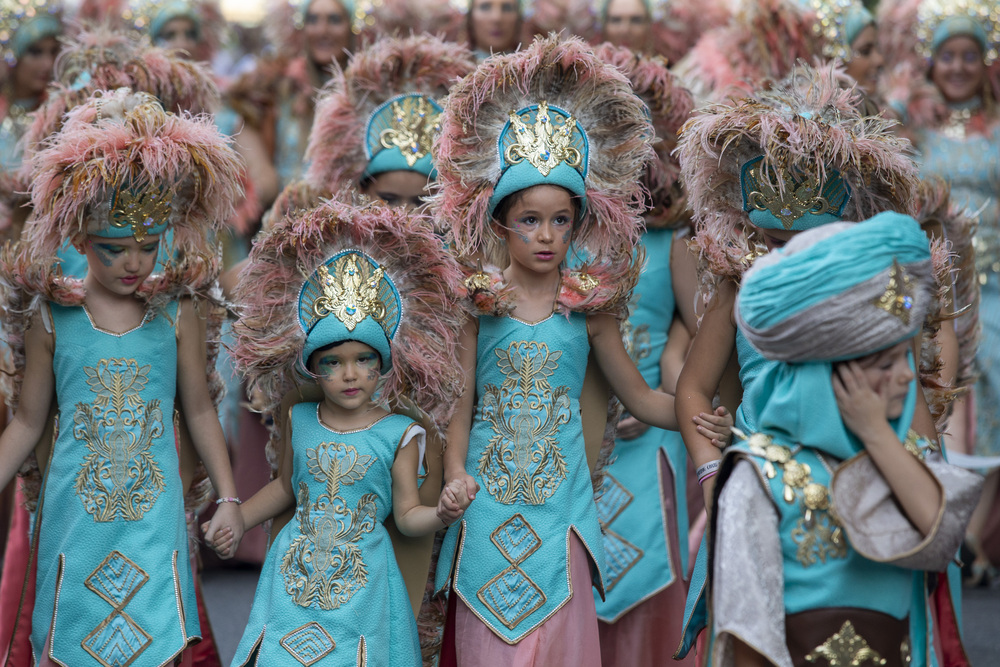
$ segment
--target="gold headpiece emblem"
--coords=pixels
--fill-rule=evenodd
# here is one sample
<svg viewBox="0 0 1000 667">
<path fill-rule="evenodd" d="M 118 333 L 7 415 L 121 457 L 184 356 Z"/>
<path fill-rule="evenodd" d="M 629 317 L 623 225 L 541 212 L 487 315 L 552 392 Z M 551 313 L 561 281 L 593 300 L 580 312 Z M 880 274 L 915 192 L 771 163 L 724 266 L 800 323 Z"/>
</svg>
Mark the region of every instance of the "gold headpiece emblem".
<svg viewBox="0 0 1000 667">
<path fill-rule="evenodd" d="M 131 228 L 134 239 L 140 243 L 145 239 L 152 229 L 167 222 L 172 212 L 172 193 L 161 188 L 150 186 L 137 193 L 129 188 L 118 188 L 111 203 L 110 224 L 118 229 Z"/>
<path fill-rule="evenodd" d="M 836 212 L 835 207 L 822 195 L 818 180 L 814 175 L 808 175 L 800 181 L 794 178 L 790 169 L 770 170 L 771 174 L 775 174 L 781 179 L 783 187 L 775 187 L 770 184 L 764 174 L 764 159 L 760 159 L 746 169 L 744 187 L 749 191 L 746 197 L 747 204 L 754 209 L 769 212 L 777 218 L 786 230 L 792 229 L 796 221 L 807 213 L 815 215 Z"/>
<path fill-rule="evenodd" d="M 430 153 L 434 137 L 440 130 L 440 112 L 426 96 L 411 95 L 391 103 L 392 127 L 382 130 L 379 140 L 382 148 L 397 148 L 405 158 L 408 166 L 413 167 L 416 162 Z"/>
<path fill-rule="evenodd" d="M 320 319 L 332 314 L 351 331 L 368 316 L 379 322 L 385 318 L 386 308 L 379 298 L 379 284 L 385 273 L 381 267 L 373 269 L 366 261 L 359 264 L 356 253 L 347 253 L 334 262 L 334 275 L 330 274 L 325 264 L 320 266 L 318 270 L 320 284 L 323 294 L 314 301 L 313 311 Z"/>
<path fill-rule="evenodd" d="M 901 320 L 904 325 L 909 326 L 912 309 L 914 305 L 914 297 L 913 280 L 895 258 L 890 271 L 888 284 L 883 294 L 872 301 L 873 305 L 882 309 Z"/>
<path fill-rule="evenodd" d="M 542 101 L 537 108 L 533 126 L 529 126 L 525 121 L 531 122 L 526 115 L 523 119 L 514 111 L 509 112 L 509 120 L 515 131 L 516 142 L 507 147 L 503 156 L 509 164 L 516 164 L 526 159 L 544 176 L 548 176 L 551 170 L 563 162 L 575 169 L 582 164 L 581 152 L 571 145 L 573 130 L 578 126 L 574 116 L 568 116 L 562 124 L 557 126 L 552 124 L 547 101 Z"/>
</svg>

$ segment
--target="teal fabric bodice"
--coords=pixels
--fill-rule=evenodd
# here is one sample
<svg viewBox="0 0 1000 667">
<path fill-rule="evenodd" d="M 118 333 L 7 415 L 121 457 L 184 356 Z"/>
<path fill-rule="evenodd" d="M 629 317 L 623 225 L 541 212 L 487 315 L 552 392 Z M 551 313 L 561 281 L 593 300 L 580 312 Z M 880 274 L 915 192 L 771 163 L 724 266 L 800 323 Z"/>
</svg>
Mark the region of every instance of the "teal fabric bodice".
<svg viewBox="0 0 1000 667">
<path fill-rule="evenodd" d="M 1000 192 L 1000 122 L 995 121 L 987 133 L 958 136 L 943 129 L 922 130 L 915 139 L 920 152 L 921 175 L 925 177 L 934 175 L 942 177 L 951 184 L 952 201 L 975 213 L 981 210 L 975 241 L 977 270 L 981 273 L 1000 273 L 1000 202 L 997 197 Z"/>
<path fill-rule="evenodd" d="M 280 185 L 282 189 L 290 183 L 298 179 L 307 169 L 304 157 L 308 139 L 307 135 L 307 129 L 293 111 L 293 101 L 289 99 L 282 102 L 279 107 L 279 113 L 276 125 L 276 140 L 274 162 L 279 178 Z"/>
<path fill-rule="evenodd" d="M 508 643 L 515 643 L 541 624 L 575 594 L 590 595 L 589 582 L 573 582 L 573 592 L 568 583 L 570 530 L 576 532 L 601 572 L 604 566 L 604 553 L 583 436 L 579 402 L 590 349 L 585 315 L 579 313 L 555 314 L 533 325 L 510 317 L 480 316 L 477 349 L 476 384 L 477 400 L 465 468 L 482 487 L 460 523 L 451 527 L 446 534 L 438 567 L 438 588 L 444 588 L 453 570 L 453 590 L 482 621 Z"/>
<path fill-rule="evenodd" d="M 757 381 L 767 368 L 775 362 L 770 361 L 765 358 L 750 344 L 741 331 L 737 328 L 735 340 L 739 368 L 739 377 L 742 388 L 742 400 L 737 409 L 734 421 L 737 428 L 748 434 L 758 430 L 757 420 L 764 403 L 770 394 L 770 388 L 762 386 Z"/>
<path fill-rule="evenodd" d="M 833 607 L 853 607 L 877 611 L 899 619 L 905 619 L 911 610 L 914 572 L 891 564 L 872 561 L 858 554 L 850 545 L 847 535 L 828 510 L 829 497 L 827 493 L 832 477 L 832 468 L 840 463 L 834 458 L 821 456 L 815 450 L 798 447 L 780 448 L 776 443 L 766 447 L 767 455 L 753 451 L 745 441 L 734 445 L 729 456 L 741 451 L 757 467 L 771 494 L 779 515 L 778 530 L 783 554 L 784 604 L 787 614 Z"/>
<path fill-rule="evenodd" d="M 175 301 L 163 312 L 149 313 L 141 325 L 121 335 L 96 329 L 84 308 L 50 305 L 55 342 L 53 362 L 59 422 L 52 453 L 44 478 L 39 522 L 37 589 L 31 640 L 36 656 L 40 656 L 51 626 L 52 639 L 51 656 L 61 664 L 83 667 L 90 665 L 166 665 L 200 633 L 188 547 L 182 490 L 173 424 L 177 353 Z"/>
<path fill-rule="evenodd" d="M 402 415 L 390 414 L 363 430 L 342 432 L 331 429 L 318 420 L 318 403 L 301 403 L 292 408 L 293 488 L 297 495 L 295 515 L 274 538 L 263 566 L 247 626 L 236 652 L 232 665 L 246 665 L 258 648 L 255 665 L 332 667 L 337 665 L 354 667 L 364 654 L 368 666 L 420 665 L 419 641 L 413 612 L 384 522 L 392 510 L 392 469 L 397 449 L 416 422 Z"/>
<path fill-rule="evenodd" d="M 32 107 L 15 102 L 10 105 L 15 113 L 8 112 L 0 121 L 0 173 L 10 174 L 19 170 L 22 164 L 23 147 L 18 144 L 30 126 L 31 119 L 24 110 Z"/>
<path fill-rule="evenodd" d="M 595 591 L 595 601 L 598 617 L 605 622 L 614 622 L 637 605 L 671 584 L 687 571 L 687 564 L 686 451 L 679 433 L 651 427 L 639 437 L 631 440 L 616 439 L 614 460 L 608 469 L 597 505 L 602 528 L 606 568 L 606 598 L 602 601 Z M 643 235 L 642 244 L 646 251 L 646 262 L 633 295 L 629 317 L 622 327 L 626 348 L 649 386 L 656 388 L 661 384 L 660 361 L 676 306 L 670 267 L 670 254 L 675 232 L 668 229 L 649 229 Z M 681 573 L 670 559 L 671 541 L 676 541 L 681 560 Z M 669 464 L 673 480 L 663 479 L 661 459 Z M 669 489 L 673 495 L 670 507 L 664 506 L 664 494 Z M 668 528 L 667 521 L 676 526 L 676 532 Z"/>
</svg>

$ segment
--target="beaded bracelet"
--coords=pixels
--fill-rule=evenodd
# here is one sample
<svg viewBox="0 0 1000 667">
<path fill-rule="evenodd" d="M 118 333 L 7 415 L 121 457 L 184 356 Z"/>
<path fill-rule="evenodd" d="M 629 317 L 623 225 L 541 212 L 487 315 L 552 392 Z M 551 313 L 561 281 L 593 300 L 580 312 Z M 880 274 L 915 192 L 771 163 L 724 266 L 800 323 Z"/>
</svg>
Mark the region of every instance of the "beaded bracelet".
<svg viewBox="0 0 1000 667">
<path fill-rule="evenodd" d="M 238 505 L 242 505 L 242 501 L 237 497 L 224 497 L 216 500 L 215 503 L 217 505 L 224 503 L 234 503 Z"/>
</svg>

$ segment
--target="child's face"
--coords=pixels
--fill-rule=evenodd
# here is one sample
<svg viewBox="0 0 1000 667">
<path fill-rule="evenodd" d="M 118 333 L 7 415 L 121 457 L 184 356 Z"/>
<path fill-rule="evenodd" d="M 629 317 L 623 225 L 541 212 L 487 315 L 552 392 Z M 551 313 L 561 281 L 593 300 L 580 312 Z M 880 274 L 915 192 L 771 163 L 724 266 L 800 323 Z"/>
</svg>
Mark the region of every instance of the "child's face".
<svg viewBox="0 0 1000 667">
<path fill-rule="evenodd" d="M 575 221 L 575 209 L 569 192 L 560 186 L 540 185 L 529 188 L 522 193 L 519 200 L 509 209 L 497 232 L 506 240 L 512 264 L 517 264 L 533 273 L 545 274 L 558 269 L 565 258 L 572 239 Z"/>
<path fill-rule="evenodd" d="M 357 341 L 349 341 L 329 349 L 318 351 L 310 358 L 310 370 L 317 376 L 317 380 L 328 402 L 348 412 L 353 412 L 368 409 L 371 397 L 375 393 L 380 375 L 380 356 L 372 347 Z"/>
<path fill-rule="evenodd" d="M 886 419 L 895 419 L 901 416 L 905 399 L 908 393 L 910 383 L 914 377 L 909 365 L 907 353 L 912 342 L 907 340 L 885 350 L 858 359 L 858 363 L 873 390 L 884 393 L 888 400 Z"/>
<path fill-rule="evenodd" d="M 106 290 L 115 295 L 126 296 L 133 294 L 142 283 L 152 272 L 156 264 L 160 240 L 159 234 L 148 236 L 140 243 L 131 237 L 119 238 L 109 238 L 89 235 L 76 247 L 87 257 L 89 277 Z"/>
</svg>

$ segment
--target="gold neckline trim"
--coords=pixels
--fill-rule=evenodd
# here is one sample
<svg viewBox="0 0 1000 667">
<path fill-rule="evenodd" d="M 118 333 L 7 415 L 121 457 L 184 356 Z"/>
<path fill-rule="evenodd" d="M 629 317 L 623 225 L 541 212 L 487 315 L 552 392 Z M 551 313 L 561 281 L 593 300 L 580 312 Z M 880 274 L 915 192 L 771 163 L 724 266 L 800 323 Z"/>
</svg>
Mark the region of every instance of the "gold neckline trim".
<svg viewBox="0 0 1000 667">
<path fill-rule="evenodd" d="M 368 430 L 380 422 L 393 415 L 393 413 L 387 414 L 377 419 L 364 427 L 350 430 L 338 430 L 326 424 L 322 419 L 320 410 L 322 403 L 317 403 L 316 414 L 317 422 L 326 430 L 336 434 L 345 435 L 363 432 Z"/>
<path fill-rule="evenodd" d="M 96 324 L 90 311 L 85 302 L 82 307 L 87 316 L 89 323 L 94 331 L 119 338 L 141 329 L 150 318 L 150 308 L 146 309 L 139 324 L 123 332 L 114 332 L 103 328 Z"/>
</svg>

